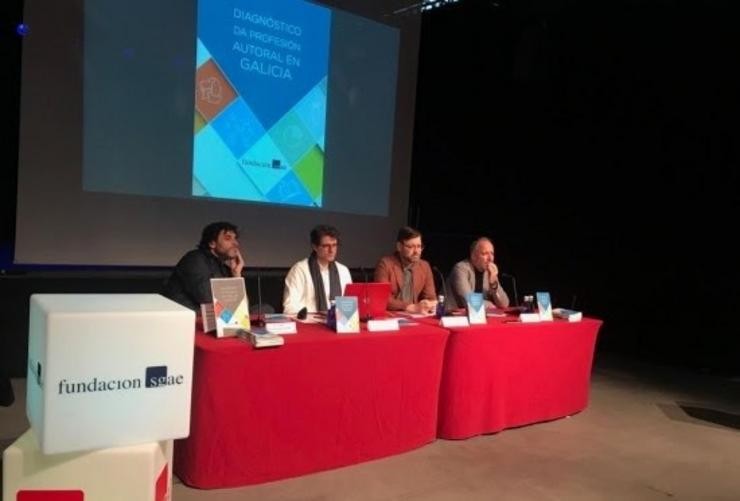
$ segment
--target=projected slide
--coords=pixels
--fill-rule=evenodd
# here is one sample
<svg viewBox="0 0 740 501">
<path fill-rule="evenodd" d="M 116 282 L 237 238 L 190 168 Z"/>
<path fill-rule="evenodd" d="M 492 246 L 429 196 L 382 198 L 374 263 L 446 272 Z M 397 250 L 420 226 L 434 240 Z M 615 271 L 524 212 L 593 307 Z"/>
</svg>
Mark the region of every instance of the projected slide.
<svg viewBox="0 0 740 501">
<path fill-rule="evenodd" d="M 199 0 L 198 4 L 192 192 L 193 196 L 315 207 L 322 207 L 325 181 L 325 140 L 331 13 L 328 9 L 299 0 Z"/>
</svg>

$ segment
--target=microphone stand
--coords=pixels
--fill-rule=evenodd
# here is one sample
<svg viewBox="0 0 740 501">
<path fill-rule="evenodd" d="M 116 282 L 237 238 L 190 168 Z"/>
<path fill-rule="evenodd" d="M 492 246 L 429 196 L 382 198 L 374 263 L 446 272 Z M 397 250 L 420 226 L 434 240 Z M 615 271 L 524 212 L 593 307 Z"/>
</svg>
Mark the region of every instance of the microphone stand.
<svg viewBox="0 0 740 501">
<path fill-rule="evenodd" d="M 261 274 L 258 269 L 256 269 L 257 277 L 257 285 L 258 305 L 257 318 L 254 322 L 255 326 L 261 327 L 265 324 L 263 315 L 262 310 L 261 283 Z"/>
<path fill-rule="evenodd" d="M 516 280 L 516 279 L 513 275 L 506 273 L 500 273 L 501 277 L 506 277 L 510 279 L 512 283 L 513 292 L 514 300 L 514 306 L 517 307 L 519 306 L 518 295 Z"/>
<path fill-rule="evenodd" d="M 437 293 L 437 300 L 441 294 L 446 302 L 447 291 L 444 276 L 437 266 L 433 266 L 432 269 L 439 275 L 442 288 L 442 291 Z M 446 306 L 444 303 L 440 308 L 439 304 L 436 309 L 438 315 L 445 315 Z"/>
<path fill-rule="evenodd" d="M 372 318 L 369 312 L 369 308 L 368 285 L 368 277 L 365 268 L 361 266 L 360 269 L 363 275 L 364 284 L 363 289 L 363 298 L 362 298 L 366 313 L 364 317 L 359 320 L 366 322 Z"/>
</svg>

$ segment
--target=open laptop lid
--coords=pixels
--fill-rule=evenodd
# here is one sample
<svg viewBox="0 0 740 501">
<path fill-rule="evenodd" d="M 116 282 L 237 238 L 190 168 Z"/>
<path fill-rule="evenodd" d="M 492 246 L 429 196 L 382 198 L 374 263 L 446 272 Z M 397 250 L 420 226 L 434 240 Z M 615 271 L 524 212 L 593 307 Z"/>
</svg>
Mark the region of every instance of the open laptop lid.
<svg viewBox="0 0 740 501">
<path fill-rule="evenodd" d="M 362 282 L 360 283 L 350 283 L 345 286 L 344 296 L 354 296 L 358 298 L 358 309 L 361 320 L 383 318 L 387 316 L 386 312 L 391 289 L 389 282 Z"/>
</svg>

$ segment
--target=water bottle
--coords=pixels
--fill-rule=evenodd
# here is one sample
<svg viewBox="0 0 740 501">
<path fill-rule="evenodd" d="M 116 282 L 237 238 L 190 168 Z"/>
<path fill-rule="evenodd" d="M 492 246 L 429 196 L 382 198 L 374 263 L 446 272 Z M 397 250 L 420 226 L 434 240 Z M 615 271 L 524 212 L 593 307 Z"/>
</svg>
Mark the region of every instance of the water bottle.
<svg viewBox="0 0 740 501">
<path fill-rule="evenodd" d="M 441 318 L 445 315 L 445 296 L 443 295 L 438 295 L 437 298 L 437 302 L 435 314 L 436 318 L 440 319 Z"/>
<path fill-rule="evenodd" d="M 535 309 L 534 296 L 532 295 L 525 295 L 524 298 L 524 302 L 525 312 L 528 313 L 532 313 L 536 312 Z"/>
<path fill-rule="evenodd" d="M 326 324 L 331 330 L 336 330 L 336 305 L 335 300 L 331 300 L 329 310 L 327 311 Z"/>
</svg>

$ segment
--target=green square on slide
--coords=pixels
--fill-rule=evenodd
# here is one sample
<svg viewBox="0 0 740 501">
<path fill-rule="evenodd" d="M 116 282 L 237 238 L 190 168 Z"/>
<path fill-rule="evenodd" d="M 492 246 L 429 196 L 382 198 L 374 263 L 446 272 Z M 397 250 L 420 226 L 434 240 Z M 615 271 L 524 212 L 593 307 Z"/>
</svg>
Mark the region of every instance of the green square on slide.
<svg viewBox="0 0 740 501">
<path fill-rule="evenodd" d="M 294 167 L 293 171 L 296 176 L 302 183 L 312 198 L 315 199 L 322 195 L 323 183 L 323 176 L 324 158 L 323 153 L 317 145 L 314 145 L 299 161 Z"/>
</svg>

